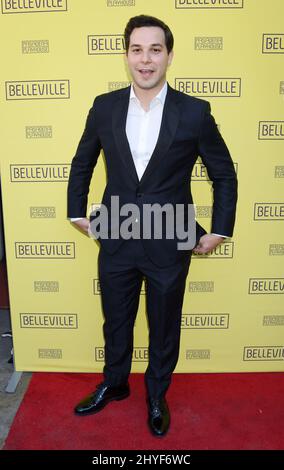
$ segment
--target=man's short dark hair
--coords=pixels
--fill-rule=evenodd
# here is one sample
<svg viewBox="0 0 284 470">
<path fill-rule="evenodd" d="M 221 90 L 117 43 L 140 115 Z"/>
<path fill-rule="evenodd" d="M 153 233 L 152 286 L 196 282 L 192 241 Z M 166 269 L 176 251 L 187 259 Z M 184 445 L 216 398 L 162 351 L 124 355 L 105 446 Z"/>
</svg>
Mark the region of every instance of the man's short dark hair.
<svg viewBox="0 0 284 470">
<path fill-rule="evenodd" d="M 165 37 L 165 41 L 168 53 L 172 51 L 174 43 L 173 35 L 169 27 L 161 20 L 155 17 L 146 15 L 140 15 L 130 18 L 125 28 L 124 35 L 126 51 L 127 53 L 129 49 L 130 40 L 130 36 L 132 32 L 135 28 L 155 26 L 153 27 L 160 27 L 164 31 Z"/>
</svg>

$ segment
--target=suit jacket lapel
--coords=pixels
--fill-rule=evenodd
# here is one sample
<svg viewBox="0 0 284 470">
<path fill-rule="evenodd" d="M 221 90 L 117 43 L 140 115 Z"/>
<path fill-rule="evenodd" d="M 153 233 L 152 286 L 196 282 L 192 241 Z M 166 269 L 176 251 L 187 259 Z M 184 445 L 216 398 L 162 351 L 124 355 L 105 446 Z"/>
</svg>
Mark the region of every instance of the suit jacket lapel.
<svg viewBox="0 0 284 470">
<path fill-rule="evenodd" d="M 113 110 L 112 119 L 112 127 L 114 136 L 120 155 L 125 166 L 136 184 L 144 182 L 158 164 L 161 163 L 166 153 L 174 138 L 177 128 L 180 114 L 175 99 L 175 92 L 168 84 L 168 89 L 164 106 L 161 126 L 157 142 L 155 148 L 142 177 L 139 183 L 139 181 L 134 163 L 126 134 L 126 123 L 130 92 L 130 87 L 124 90 L 120 98 L 116 103 Z"/>
<path fill-rule="evenodd" d="M 140 182 L 139 181 L 135 166 L 129 145 L 126 133 L 126 122 L 129 102 L 130 90 L 130 86 L 124 90 L 122 94 L 115 104 L 112 115 L 112 127 L 113 133 L 120 156 L 127 170 L 130 174 L 136 184 Z"/>
<path fill-rule="evenodd" d="M 175 101 L 175 92 L 168 84 L 168 89 L 164 106 L 160 130 L 157 142 L 155 148 L 141 179 L 140 184 L 145 181 L 156 167 L 157 165 L 161 164 L 174 138 L 178 125 L 180 114 L 177 105 Z"/>
</svg>

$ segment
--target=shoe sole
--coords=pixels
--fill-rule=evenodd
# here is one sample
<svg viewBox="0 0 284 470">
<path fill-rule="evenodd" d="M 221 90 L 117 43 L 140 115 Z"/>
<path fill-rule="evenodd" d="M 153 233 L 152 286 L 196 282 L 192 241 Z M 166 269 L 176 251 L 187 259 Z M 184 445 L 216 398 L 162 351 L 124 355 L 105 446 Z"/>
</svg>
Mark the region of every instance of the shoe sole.
<svg viewBox="0 0 284 470">
<path fill-rule="evenodd" d="M 75 415 L 78 416 L 84 416 L 92 414 L 95 414 L 103 410 L 107 404 L 113 401 L 120 401 L 129 397 L 130 393 L 131 392 L 127 392 L 127 393 L 118 397 L 114 398 L 109 398 L 109 399 L 105 401 L 104 405 L 102 406 L 98 409 L 90 410 L 92 411 L 79 412 L 75 410 L 74 411 Z"/>
</svg>

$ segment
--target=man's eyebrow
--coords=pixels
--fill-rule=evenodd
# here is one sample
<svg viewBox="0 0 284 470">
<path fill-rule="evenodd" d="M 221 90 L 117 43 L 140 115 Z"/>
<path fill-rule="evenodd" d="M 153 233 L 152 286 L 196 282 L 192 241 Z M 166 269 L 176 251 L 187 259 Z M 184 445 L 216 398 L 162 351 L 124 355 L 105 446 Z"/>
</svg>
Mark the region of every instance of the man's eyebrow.
<svg viewBox="0 0 284 470">
<path fill-rule="evenodd" d="M 155 43 L 150 45 L 152 47 L 158 47 L 156 46 L 161 47 L 165 47 L 161 44 L 159 43 Z M 141 47 L 141 44 L 131 44 L 130 47 Z"/>
</svg>

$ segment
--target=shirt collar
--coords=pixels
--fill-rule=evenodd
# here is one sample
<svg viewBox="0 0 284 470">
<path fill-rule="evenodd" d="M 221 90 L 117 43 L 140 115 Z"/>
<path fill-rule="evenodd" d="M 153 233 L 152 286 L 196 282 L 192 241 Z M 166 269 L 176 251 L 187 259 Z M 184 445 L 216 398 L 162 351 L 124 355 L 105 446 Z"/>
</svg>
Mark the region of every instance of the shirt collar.
<svg viewBox="0 0 284 470">
<path fill-rule="evenodd" d="M 150 108 L 152 107 L 153 103 L 157 101 L 157 100 L 163 105 L 164 105 L 166 97 L 168 86 L 166 81 L 158 94 L 153 98 L 150 104 Z M 140 105 L 140 102 L 136 95 L 134 91 L 133 83 L 131 84 L 130 95 L 130 101 L 135 101 L 139 103 Z"/>
</svg>

